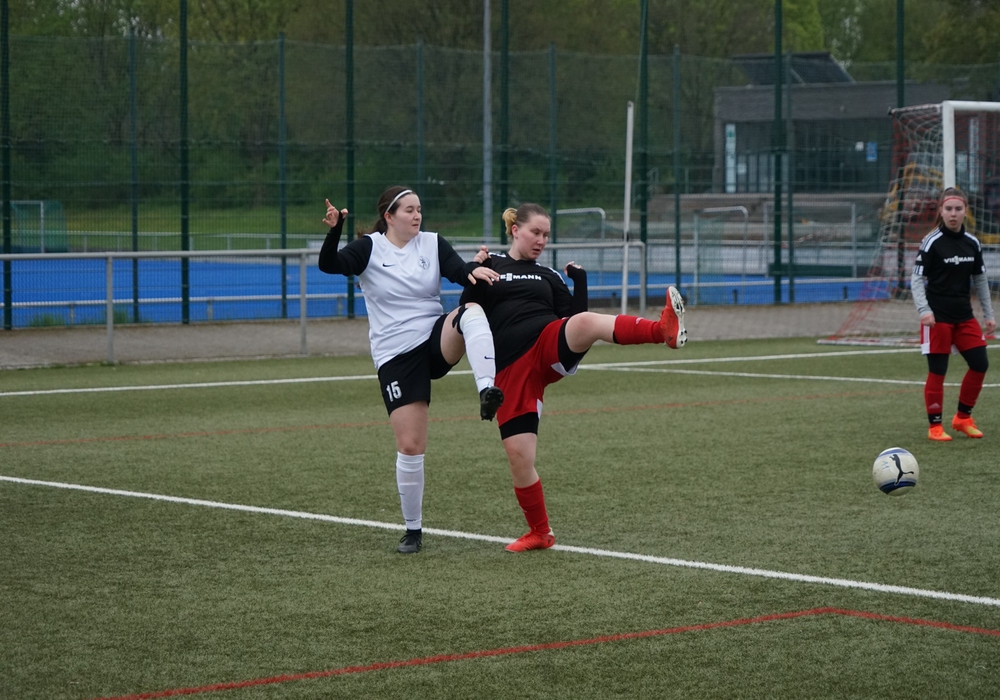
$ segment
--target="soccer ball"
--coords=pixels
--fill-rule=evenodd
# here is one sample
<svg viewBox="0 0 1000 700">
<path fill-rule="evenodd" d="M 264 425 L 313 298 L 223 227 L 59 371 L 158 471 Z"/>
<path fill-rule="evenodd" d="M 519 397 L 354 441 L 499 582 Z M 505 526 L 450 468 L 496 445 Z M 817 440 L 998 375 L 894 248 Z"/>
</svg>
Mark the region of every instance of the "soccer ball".
<svg viewBox="0 0 1000 700">
<path fill-rule="evenodd" d="M 917 485 L 919 474 L 919 468 L 916 458 L 908 451 L 899 447 L 893 447 L 882 451 L 874 461 L 872 472 L 874 483 L 883 493 L 894 495 L 904 495 Z"/>
</svg>

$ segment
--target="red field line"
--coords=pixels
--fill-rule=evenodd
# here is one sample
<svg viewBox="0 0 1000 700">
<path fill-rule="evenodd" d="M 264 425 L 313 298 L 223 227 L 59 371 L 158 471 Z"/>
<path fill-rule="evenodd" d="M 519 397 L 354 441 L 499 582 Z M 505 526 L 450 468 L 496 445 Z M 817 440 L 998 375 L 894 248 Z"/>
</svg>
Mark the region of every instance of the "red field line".
<svg viewBox="0 0 1000 700">
<path fill-rule="evenodd" d="M 452 654 L 443 654 L 398 661 L 391 661 L 295 674 L 289 674 L 241 681 L 237 681 L 119 696 L 104 697 L 96 700 L 146 700 L 233 690 L 314 679 L 326 678 L 385 670 L 551 650 L 725 628 L 737 627 L 774 621 L 824 615 L 837 615 L 870 620 L 928 627 L 963 633 L 1000 637 L 1000 630 L 988 629 L 924 619 L 884 615 L 862 611 L 827 607 L 820 607 L 806 610 L 771 614 L 754 617 L 653 630 L 607 635 L 590 638 L 483 650 Z"/>
</svg>

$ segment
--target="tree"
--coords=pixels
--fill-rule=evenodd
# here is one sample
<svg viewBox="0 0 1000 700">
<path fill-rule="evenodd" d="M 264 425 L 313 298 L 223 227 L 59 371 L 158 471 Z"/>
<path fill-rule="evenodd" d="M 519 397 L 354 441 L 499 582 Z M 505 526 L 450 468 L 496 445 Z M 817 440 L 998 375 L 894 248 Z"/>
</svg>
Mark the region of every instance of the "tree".
<svg viewBox="0 0 1000 700">
<path fill-rule="evenodd" d="M 826 44 L 837 58 L 845 64 L 891 62 L 896 61 L 897 11 L 899 0 L 825 0 L 820 9 L 823 22 Z M 904 55 L 908 62 L 924 62 L 927 58 L 927 40 L 934 27 L 945 13 L 945 0 L 906 0 L 904 16 Z"/>
<path fill-rule="evenodd" d="M 774 38 L 775 0 L 667 0 L 663 2 L 651 2 L 650 15 L 650 53 L 670 53 L 676 44 L 685 55 L 705 57 L 726 58 L 741 54 L 774 52 Z M 823 48 L 823 30 L 816 0 L 783 0 L 783 49 L 790 51 L 819 50 Z"/>
<path fill-rule="evenodd" d="M 935 16 L 937 20 L 927 29 L 925 39 L 926 57 L 928 61 L 944 64 L 979 64 L 1000 61 L 1000 5 L 994 0 L 944 0 L 943 12 Z"/>
<path fill-rule="evenodd" d="M 845 65 L 896 61 L 896 12 L 899 0 L 649 0 L 648 53 L 668 56 L 677 45 L 688 56 L 727 58 L 742 53 L 772 53 L 775 2 L 782 2 L 784 51 L 828 50 Z M 640 0 L 509 0 L 511 51 L 557 50 L 592 54 L 636 55 L 639 50 Z M 230 42 L 272 41 L 283 31 L 289 40 L 341 46 L 345 35 L 346 0 L 188 0 L 188 37 L 193 41 Z M 908 62 L 935 62 L 943 64 L 981 64 L 1000 60 L 1000 4 L 995 0 L 905 0 L 905 55 Z M 134 28 L 140 36 L 175 38 L 178 32 L 178 0 L 21 0 L 11 4 L 11 34 L 55 36 L 123 36 Z M 483 47 L 483 0 L 435 0 L 418 4 L 399 0 L 355 0 L 353 31 L 356 46 L 412 45 L 419 41 L 444 48 L 479 51 Z M 493 47 L 498 48 L 502 0 L 490 0 Z"/>
</svg>

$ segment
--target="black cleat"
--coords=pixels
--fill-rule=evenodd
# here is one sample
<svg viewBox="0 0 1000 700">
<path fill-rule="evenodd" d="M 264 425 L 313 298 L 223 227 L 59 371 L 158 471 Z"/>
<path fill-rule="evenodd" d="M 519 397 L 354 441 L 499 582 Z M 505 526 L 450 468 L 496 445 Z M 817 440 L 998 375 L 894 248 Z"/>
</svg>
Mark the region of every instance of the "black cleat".
<svg viewBox="0 0 1000 700">
<path fill-rule="evenodd" d="M 480 414 L 482 420 L 492 421 L 495 416 L 498 409 L 502 404 L 504 400 L 503 392 L 498 388 L 494 386 L 490 386 L 480 392 Z"/>
<path fill-rule="evenodd" d="M 418 553 L 422 547 L 422 530 L 418 529 L 414 530 L 407 529 L 400 541 L 396 551 L 402 554 L 409 554 Z"/>
</svg>

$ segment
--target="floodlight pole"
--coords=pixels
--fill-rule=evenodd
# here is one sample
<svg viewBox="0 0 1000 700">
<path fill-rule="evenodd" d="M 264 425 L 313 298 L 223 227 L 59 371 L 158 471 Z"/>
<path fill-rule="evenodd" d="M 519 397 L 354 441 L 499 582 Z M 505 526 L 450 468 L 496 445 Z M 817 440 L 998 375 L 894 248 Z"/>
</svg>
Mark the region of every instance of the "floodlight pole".
<svg viewBox="0 0 1000 700">
<path fill-rule="evenodd" d="M 355 151 L 354 76 L 354 25 L 353 0 L 347 0 L 345 4 L 345 59 L 344 63 L 345 79 L 345 119 L 346 199 L 346 207 L 350 213 L 354 211 L 355 189 Z M 347 318 L 351 319 L 355 318 L 355 280 L 353 276 L 347 276 Z M 347 242 L 353 240 L 354 225 L 348 225 L 345 233 Z"/>
<path fill-rule="evenodd" d="M 896 43 L 897 93 L 897 107 L 901 108 L 905 106 L 905 75 L 904 42 L 905 35 L 904 24 L 904 0 L 897 0 L 896 19 Z"/>
<path fill-rule="evenodd" d="M 180 84 L 180 188 L 181 210 L 180 233 L 181 251 L 190 251 L 190 148 L 188 115 L 188 69 L 187 0 L 180 0 L 179 16 Z M 189 274 L 190 260 L 185 255 L 181 260 L 181 320 L 186 326 L 190 321 L 190 283 Z"/>
<path fill-rule="evenodd" d="M 9 8 L 7 0 L 0 0 L 0 106 L 0 136 L 2 155 L 2 184 L 0 184 L 0 198 L 2 205 L 2 252 L 9 255 L 12 251 L 11 160 L 10 90 L 9 85 L 10 60 L 9 45 Z M 13 330 L 12 299 L 11 261 L 7 258 L 3 262 L 3 330 Z"/>
<path fill-rule="evenodd" d="M 483 241 L 489 241 L 492 237 L 492 167 L 492 126 L 491 45 L 490 4 L 489 0 L 483 0 L 483 172 L 482 176 L 483 202 Z"/>
<path fill-rule="evenodd" d="M 782 88 L 784 80 L 784 58 L 782 54 L 782 0 L 775 0 L 775 33 L 774 37 L 775 67 L 775 89 L 773 135 L 774 181 L 774 247 L 773 252 L 774 304 L 781 304 L 781 275 L 780 268 L 782 260 L 781 227 L 782 183 L 782 160 L 784 144 L 784 132 L 782 114 Z"/>
<path fill-rule="evenodd" d="M 510 82 L 509 78 L 510 68 L 509 36 L 510 32 L 509 9 L 509 0 L 501 0 L 500 57 L 500 71 L 499 146 L 500 150 L 499 197 L 498 201 L 501 212 L 508 206 L 509 199 L 509 177 L 510 143 L 509 131 Z M 504 226 L 500 226 L 500 246 L 506 245 L 506 235 Z"/>
<path fill-rule="evenodd" d="M 675 285 L 678 290 L 682 289 L 681 280 L 681 180 L 680 147 L 681 142 L 680 125 L 680 46 L 675 44 L 673 52 L 673 162 L 674 184 L 674 230 L 675 252 Z"/>
<path fill-rule="evenodd" d="M 632 171 L 634 124 L 634 105 L 633 101 L 628 101 L 626 115 L 626 141 L 625 164 L 624 210 L 623 219 L 623 246 L 621 314 L 627 313 L 629 281 L 629 256 L 631 205 Z"/>
</svg>

